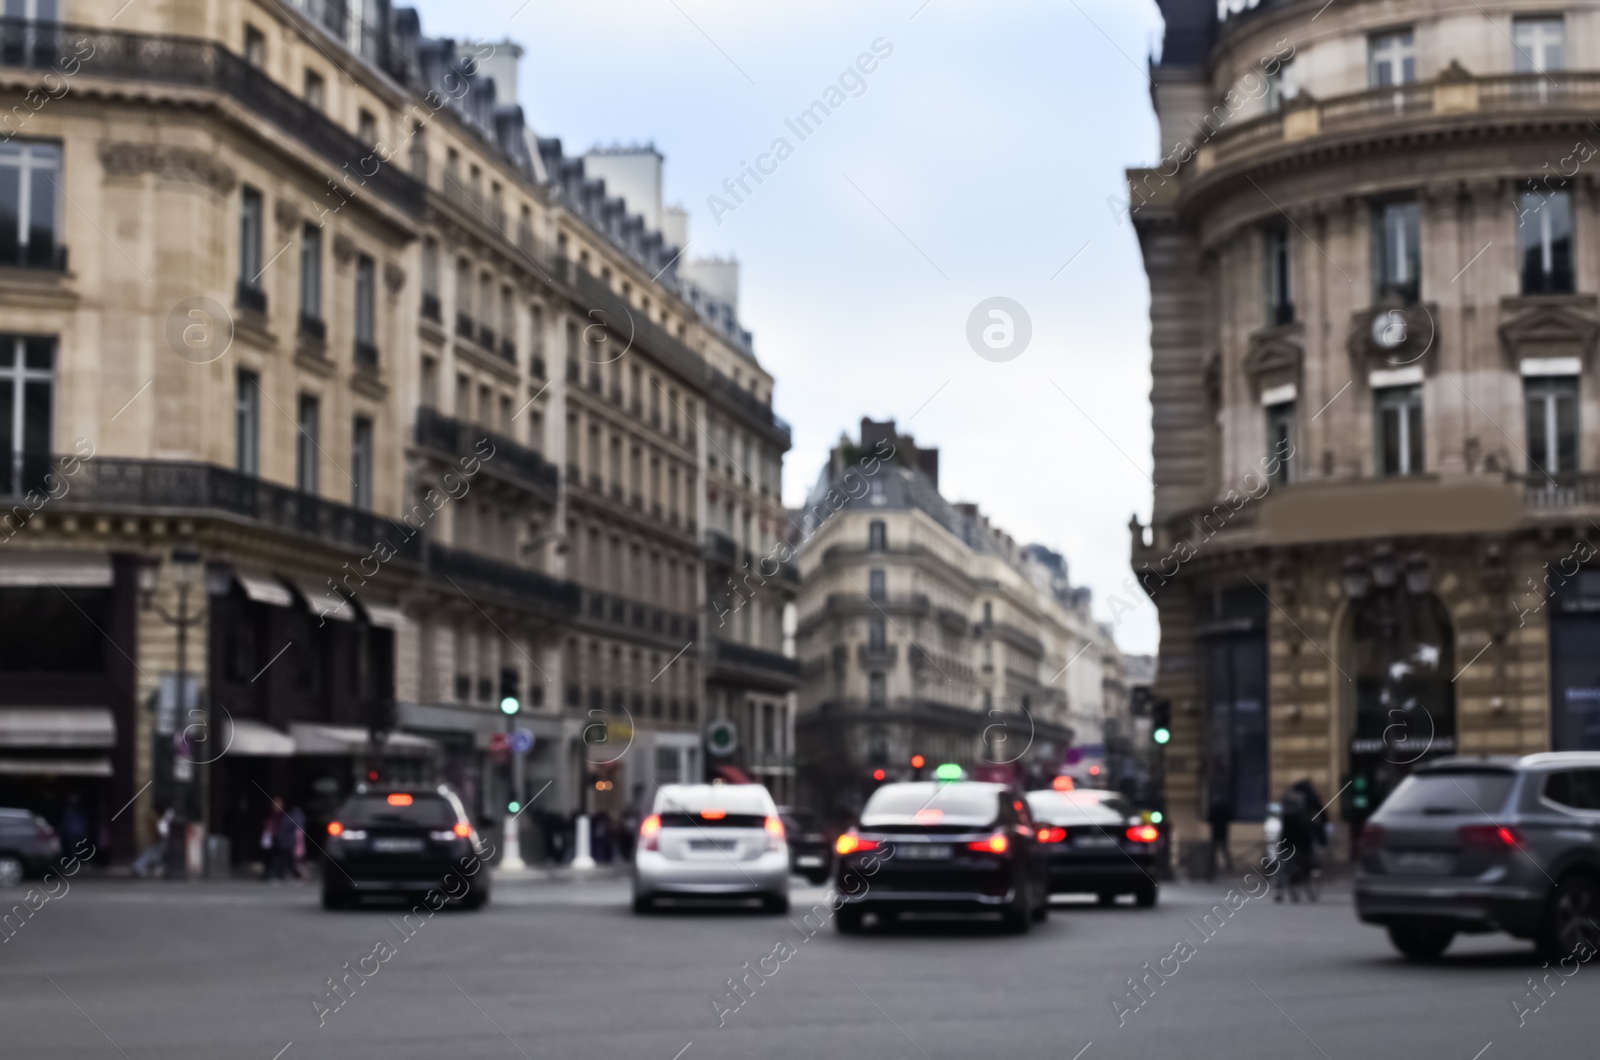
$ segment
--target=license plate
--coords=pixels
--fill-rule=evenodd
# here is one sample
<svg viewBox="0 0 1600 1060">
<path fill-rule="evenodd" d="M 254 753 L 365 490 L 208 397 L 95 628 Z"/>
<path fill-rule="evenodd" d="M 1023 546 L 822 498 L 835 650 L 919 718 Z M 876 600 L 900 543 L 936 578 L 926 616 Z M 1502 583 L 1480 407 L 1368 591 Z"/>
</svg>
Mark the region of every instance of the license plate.
<svg viewBox="0 0 1600 1060">
<path fill-rule="evenodd" d="M 1391 854 L 1391 864 L 1395 873 L 1421 875 L 1443 875 L 1450 871 L 1454 863 L 1454 857 L 1446 853 L 1414 852 L 1403 852 Z"/>
<path fill-rule="evenodd" d="M 423 840 L 414 838 L 379 838 L 372 841 L 372 850 L 381 853 L 414 853 L 423 851 Z"/>
<path fill-rule="evenodd" d="M 952 847 L 947 844 L 901 844 L 896 848 L 895 857 L 910 860 L 949 860 L 952 855 Z"/>
<path fill-rule="evenodd" d="M 819 856 L 814 856 L 808 855 L 806 856 L 800 856 L 795 860 L 798 867 L 820 867 L 822 861 Z"/>
<path fill-rule="evenodd" d="M 1073 840 L 1073 846 L 1077 848 L 1111 848 L 1117 846 L 1116 838 L 1099 834 L 1077 835 Z"/>
<path fill-rule="evenodd" d="M 727 851 L 735 848 L 735 842 L 728 840 L 697 839 L 690 841 L 689 846 L 692 851 Z"/>
</svg>

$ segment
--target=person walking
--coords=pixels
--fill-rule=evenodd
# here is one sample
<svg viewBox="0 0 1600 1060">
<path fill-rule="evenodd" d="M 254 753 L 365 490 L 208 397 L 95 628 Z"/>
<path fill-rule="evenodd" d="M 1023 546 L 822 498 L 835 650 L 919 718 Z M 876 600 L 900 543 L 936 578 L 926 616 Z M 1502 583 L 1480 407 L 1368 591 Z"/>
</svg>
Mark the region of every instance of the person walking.
<svg viewBox="0 0 1600 1060">
<path fill-rule="evenodd" d="M 290 848 L 289 877 L 297 881 L 306 878 L 304 863 L 306 855 L 306 847 L 305 812 L 297 806 L 288 812 L 287 817 L 293 829 Z"/>
<path fill-rule="evenodd" d="M 1215 879 L 1220 858 L 1229 874 L 1235 871 L 1229 841 L 1229 834 L 1231 822 L 1235 815 L 1235 807 L 1230 784 L 1220 766 L 1214 766 L 1210 786 L 1207 817 L 1211 833 L 1211 849 L 1207 877 L 1208 881 Z"/>
<path fill-rule="evenodd" d="M 1288 849 L 1283 861 L 1287 876 L 1285 889 L 1291 902 L 1297 902 L 1304 896 L 1308 901 L 1316 898 L 1312 877 L 1315 866 L 1316 850 L 1321 830 L 1312 816 L 1319 811 L 1307 798 L 1304 790 L 1298 784 L 1290 787 L 1285 793 L 1282 800 L 1283 841 Z M 1283 902 L 1283 889 L 1275 895 L 1275 901 Z"/>
<path fill-rule="evenodd" d="M 175 816 L 175 810 L 168 806 L 157 821 L 158 839 L 141 853 L 131 865 L 132 874 L 141 878 L 149 877 L 159 869 L 163 862 L 170 828 Z"/>
</svg>

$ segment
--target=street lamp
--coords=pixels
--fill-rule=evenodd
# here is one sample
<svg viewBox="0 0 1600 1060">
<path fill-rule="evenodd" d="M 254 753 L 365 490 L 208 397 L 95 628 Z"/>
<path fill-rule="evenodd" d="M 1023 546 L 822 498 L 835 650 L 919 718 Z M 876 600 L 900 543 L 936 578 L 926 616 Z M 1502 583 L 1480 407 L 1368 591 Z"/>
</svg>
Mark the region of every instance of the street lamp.
<svg viewBox="0 0 1600 1060">
<path fill-rule="evenodd" d="M 187 876 L 187 839 L 194 768 L 186 738 L 180 736 L 187 728 L 177 724 L 177 716 L 187 708 L 187 653 L 189 629 L 204 620 L 204 609 L 190 612 L 189 595 L 203 570 L 201 553 L 191 541 L 175 544 L 171 553 L 173 576 L 178 595 L 177 612 L 171 614 L 155 600 L 159 582 L 160 556 L 147 556 L 141 563 L 138 574 L 141 608 L 156 615 L 176 630 L 176 672 L 173 711 L 169 714 L 158 706 L 157 733 L 172 739 L 173 753 L 171 768 L 173 817 L 168 830 L 164 873 L 168 878 L 181 879 Z M 204 719 L 209 738 L 209 716 Z"/>
</svg>

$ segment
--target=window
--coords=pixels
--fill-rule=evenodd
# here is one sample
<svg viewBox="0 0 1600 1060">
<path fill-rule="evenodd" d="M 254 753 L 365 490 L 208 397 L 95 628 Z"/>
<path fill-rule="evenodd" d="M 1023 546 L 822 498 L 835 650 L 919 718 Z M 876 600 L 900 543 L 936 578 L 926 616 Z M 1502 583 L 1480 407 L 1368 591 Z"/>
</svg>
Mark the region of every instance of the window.
<svg viewBox="0 0 1600 1060">
<path fill-rule="evenodd" d="M 322 259 L 322 231 L 318 225 L 307 223 L 303 228 L 300 258 L 301 269 L 300 286 L 300 313 L 302 321 L 321 321 Z"/>
<path fill-rule="evenodd" d="M 313 70 L 306 69 L 304 73 L 304 86 L 303 95 L 305 102 L 319 111 L 325 109 L 325 83 L 323 77 Z"/>
<path fill-rule="evenodd" d="M 0 495 L 16 495 L 43 488 L 52 453 L 53 380 L 55 344 L 54 338 L 0 335 Z"/>
<path fill-rule="evenodd" d="M 438 401 L 439 370 L 437 360 L 432 357 L 423 357 L 421 363 L 421 388 L 420 401 L 423 406 L 431 408 L 437 407 Z"/>
<path fill-rule="evenodd" d="M 1377 473 L 1382 476 L 1419 475 L 1423 469 L 1422 411 L 1420 385 L 1379 389 L 1375 392 L 1376 456 Z"/>
<path fill-rule="evenodd" d="M 883 600 L 887 598 L 886 587 L 886 571 L 874 569 L 869 572 L 869 597 L 874 600 Z"/>
<path fill-rule="evenodd" d="M 320 401 L 315 395 L 301 394 L 298 403 L 297 415 L 296 464 L 296 482 L 298 490 L 313 495 L 319 492 L 319 469 Z"/>
<path fill-rule="evenodd" d="M 1578 470 L 1579 416 L 1579 380 L 1574 377 L 1536 377 L 1525 380 L 1527 449 L 1530 475 L 1568 473 Z"/>
<path fill-rule="evenodd" d="M 370 510 L 373 502 L 374 453 L 373 442 L 373 423 L 368 417 L 356 416 L 353 423 L 351 468 L 352 476 L 352 505 L 362 510 Z"/>
<path fill-rule="evenodd" d="M 260 191 L 247 185 L 241 190 L 239 283 L 241 287 L 259 291 L 259 279 L 263 270 L 262 261 L 264 202 Z"/>
<path fill-rule="evenodd" d="M 1548 294 L 1571 293 L 1575 290 L 1573 262 L 1573 226 L 1569 192 L 1564 190 L 1523 192 L 1519 208 L 1519 241 L 1523 294 Z"/>
<path fill-rule="evenodd" d="M 1281 63 L 1276 71 L 1267 77 L 1266 109 L 1271 113 L 1279 112 L 1285 104 L 1298 95 L 1298 86 L 1292 61 Z"/>
<path fill-rule="evenodd" d="M 370 112 L 364 109 L 359 111 L 358 118 L 358 138 L 365 144 L 369 146 L 375 144 L 378 138 L 376 117 Z"/>
<path fill-rule="evenodd" d="M 1393 32 L 1373 35 L 1369 40 L 1369 85 L 1374 88 L 1412 83 L 1416 78 L 1416 68 L 1414 35 L 1411 28 Z"/>
<path fill-rule="evenodd" d="M 1543 73 L 1564 68 L 1564 22 L 1562 16 L 1547 16 L 1517 17 L 1513 20 L 1514 71 L 1518 73 Z"/>
<path fill-rule="evenodd" d="M 869 525 L 868 549 L 872 551 L 882 551 L 887 550 L 886 524 L 880 520 L 873 520 Z"/>
<path fill-rule="evenodd" d="M 868 649 L 875 652 L 883 652 L 886 647 L 886 621 L 880 617 L 869 620 L 868 633 Z"/>
<path fill-rule="evenodd" d="M 1292 461 L 1283 455 L 1293 451 L 1296 405 L 1293 400 L 1269 405 L 1266 409 L 1267 431 L 1267 455 L 1270 465 L 1277 467 L 1270 479 L 1273 485 L 1287 485 L 1291 480 L 1290 468 Z"/>
<path fill-rule="evenodd" d="M 991 601 L 985 601 L 983 604 L 983 623 L 987 625 L 993 623 L 993 606 Z"/>
<path fill-rule="evenodd" d="M 1589 769 L 1564 771 L 1550 774 L 1546 779 L 1542 796 L 1547 800 L 1569 808 L 1595 811 L 1600 809 L 1600 770 Z"/>
<path fill-rule="evenodd" d="M 1418 205 L 1413 201 L 1384 203 L 1375 208 L 1373 218 L 1372 251 L 1375 302 L 1396 296 L 1406 305 L 1416 304 L 1420 296 L 1420 270 L 1419 215 Z"/>
<path fill-rule="evenodd" d="M 377 360 L 375 303 L 376 289 L 375 261 L 367 255 L 361 255 L 357 258 L 355 300 L 355 350 L 357 362 L 375 365 Z"/>
<path fill-rule="evenodd" d="M 244 27 L 243 56 L 246 62 L 255 67 L 261 67 L 265 64 L 266 56 L 266 39 L 262 32 L 253 25 L 246 23 Z"/>
<path fill-rule="evenodd" d="M 439 291 L 439 247 L 437 241 L 431 237 L 426 237 L 423 242 L 422 249 L 421 284 L 424 295 L 437 298 Z"/>
<path fill-rule="evenodd" d="M 1272 226 L 1265 230 L 1263 241 L 1264 273 L 1266 304 L 1266 319 L 1268 327 L 1283 326 L 1294 322 L 1294 312 L 1290 282 L 1290 258 L 1288 230 L 1286 226 Z"/>
<path fill-rule="evenodd" d="M 58 177 L 60 169 L 60 148 L 54 145 L 13 143 L 0 145 L 0 264 L 39 267 L 64 267 L 64 258 L 58 250 Z"/>
<path fill-rule="evenodd" d="M 242 474 L 252 476 L 259 474 L 259 442 L 260 408 L 259 376 L 255 372 L 239 369 L 236 378 L 235 429 L 235 469 Z"/>
<path fill-rule="evenodd" d="M 883 709 L 887 703 L 886 675 L 880 672 L 874 672 L 869 675 L 869 706 L 876 709 Z"/>
</svg>

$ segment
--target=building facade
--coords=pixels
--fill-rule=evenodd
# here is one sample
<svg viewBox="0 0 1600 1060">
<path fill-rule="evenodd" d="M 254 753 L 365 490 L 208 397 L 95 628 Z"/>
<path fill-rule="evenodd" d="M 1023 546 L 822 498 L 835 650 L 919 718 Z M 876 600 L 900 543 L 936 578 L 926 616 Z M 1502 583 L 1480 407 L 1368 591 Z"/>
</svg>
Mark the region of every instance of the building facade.
<svg viewBox="0 0 1600 1060">
<path fill-rule="evenodd" d="M 1155 694 L 1172 702 L 1174 735 L 1164 761 L 1168 799 L 1180 843 L 1198 838 L 1213 808 L 1257 823 L 1276 794 L 1304 777 L 1334 803 L 1328 814 L 1348 826 L 1362 820 L 1416 761 L 1435 755 L 1600 747 L 1592 582 L 1596 398 L 1597 258 L 1581 253 L 1600 233 L 1593 179 L 1590 74 L 1600 60 L 1600 13 L 1588 6 L 1500 1 L 1463 8 L 1436 0 L 1361 0 L 1329 6 L 1310 0 L 1161 0 L 1168 27 L 1153 94 L 1161 128 L 1160 164 L 1130 173 L 1129 215 L 1141 241 L 1151 294 L 1155 498 L 1151 526 L 1133 526 L 1133 567 L 1161 613 L 1161 644 Z"/>
<path fill-rule="evenodd" d="M 711 525 L 736 527 L 750 552 L 767 546 L 789 430 L 771 411 L 772 387 L 732 306 L 678 270 L 684 218 L 625 199 L 527 126 L 516 102 L 516 44 L 427 39 L 413 11 L 310 0 L 146 8 L 85 0 L 0 27 L 0 89 L 7 101 L 0 222 L 0 378 L 6 511 L 0 555 L 0 800 L 55 817 L 77 802 L 118 858 L 149 841 L 158 810 L 174 803 L 247 852 L 271 796 L 289 797 L 316 817 L 364 776 L 449 779 L 484 818 L 497 819 L 509 798 L 501 697 L 515 693 L 532 737 L 526 790 L 551 811 L 622 810 L 631 791 L 702 774 L 708 679 L 722 656 L 702 638 Z M 755 688 L 782 701 L 792 664 L 760 654 L 714 708 L 729 711 Z M 718 632 L 722 642 L 761 654 L 774 639 L 764 616 Z"/>
<path fill-rule="evenodd" d="M 877 781 L 918 776 L 913 757 L 922 756 L 924 777 L 942 763 L 958 763 L 973 775 L 1047 783 L 1059 773 L 1090 768 L 1072 749 L 1102 743 L 1105 668 L 1117 651 L 1108 634 L 1090 619 L 1088 591 L 1070 587 L 1062 557 L 1039 546 L 1021 547 L 970 504 L 951 505 L 938 492 L 938 452 L 897 433 L 894 422 L 862 421 L 860 440 L 841 439 L 803 511 L 795 649 L 803 674 L 796 730 L 802 802 L 827 815 L 854 812 Z"/>
</svg>

